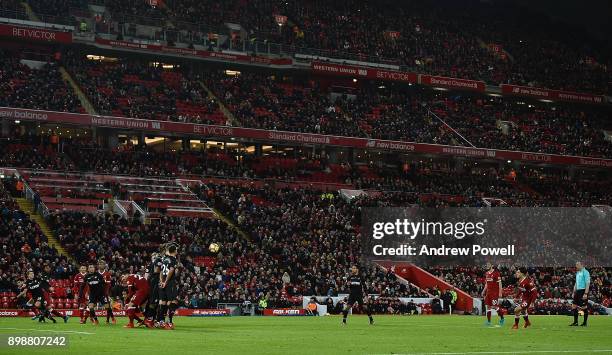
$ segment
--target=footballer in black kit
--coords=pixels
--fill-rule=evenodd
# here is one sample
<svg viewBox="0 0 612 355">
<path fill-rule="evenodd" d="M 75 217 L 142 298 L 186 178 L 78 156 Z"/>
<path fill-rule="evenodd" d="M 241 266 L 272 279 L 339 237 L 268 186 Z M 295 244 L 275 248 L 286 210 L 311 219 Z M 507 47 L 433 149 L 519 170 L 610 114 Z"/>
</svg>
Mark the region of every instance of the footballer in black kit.
<svg viewBox="0 0 612 355">
<path fill-rule="evenodd" d="M 178 248 L 176 244 L 170 243 L 167 247 L 166 253 L 162 259 L 161 269 L 159 283 L 159 296 L 158 325 L 159 328 L 174 329 L 173 321 L 173 316 L 178 306 L 178 288 L 176 271 L 178 264 L 177 256 L 178 252 Z M 166 323 L 166 312 L 168 316 L 168 323 Z"/>
<path fill-rule="evenodd" d="M 30 298 L 27 303 L 27 306 L 31 308 L 35 315 L 33 319 L 38 319 L 42 316 L 41 321 L 44 320 L 44 316 L 41 310 L 45 308 L 45 300 L 43 288 L 43 281 L 35 277 L 34 271 L 30 270 L 27 274 L 27 279 L 23 286 L 22 291 L 15 298 L 25 297 L 29 292 Z"/>
<path fill-rule="evenodd" d="M 149 285 L 149 298 L 146 310 L 145 311 L 145 322 L 149 327 L 153 327 L 152 323 L 157 317 L 157 313 L 159 302 L 159 285 L 160 275 L 162 264 L 162 259 L 161 255 L 157 253 L 153 253 L 151 257 L 151 261 L 147 269 L 147 277 Z"/>
<path fill-rule="evenodd" d="M 364 295 L 365 293 L 367 298 L 367 292 L 365 286 L 365 284 L 359 274 L 359 268 L 354 264 L 351 268 L 351 274 L 348 279 L 349 293 L 348 300 L 344 307 L 343 312 L 343 323 L 345 326 L 349 310 L 357 303 L 362 306 L 363 310 L 368 314 L 369 321 L 372 326 L 374 322 L 369 305 L 364 301 Z"/>
<path fill-rule="evenodd" d="M 17 297 L 23 297 L 29 293 L 31 297 L 27 304 L 35 314 L 33 320 L 38 319 L 41 323 L 47 318 L 56 323 L 56 321 L 52 316 L 57 316 L 61 318 L 66 322 L 67 322 L 68 317 L 53 309 L 50 298 L 50 289 L 49 278 L 42 274 L 37 279 L 33 270 L 29 270 L 27 274 L 27 279 L 21 292 Z"/>
<path fill-rule="evenodd" d="M 88 273 L 84 276 L 84 281 L 80 288 L 80 297 L 82 297 L 85 289 L 85 285 L 87 285 L 89 294 L 89 303 L 88 305 L 90 313 L 90 317 L 93 323 L 97 325 L 98 321 L 97 317 L 95 313 L 95 309 L 96 305 L 101 304 L 107 304 L 108 300 L 105 294 L 105 281 L 103 275 L 97 272 L 95 265 L 91 264 L 88 268 Z"/>
</svg>

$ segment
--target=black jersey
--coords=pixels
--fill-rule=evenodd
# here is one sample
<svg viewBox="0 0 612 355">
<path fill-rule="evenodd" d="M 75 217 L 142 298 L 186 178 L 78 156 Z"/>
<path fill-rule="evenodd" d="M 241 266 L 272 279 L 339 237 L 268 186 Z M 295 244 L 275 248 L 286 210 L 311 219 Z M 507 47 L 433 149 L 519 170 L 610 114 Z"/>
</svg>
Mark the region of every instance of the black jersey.
<svg viewBox="0 0 612 355">
<path fill-rule="evenodd" d="M 42 286 L 43 290 L 48 291 L 51 286 L 50 285 L 51 278 L 49 274 L 43 273 L 40 274 L 41 288 Z"/>
<path fill-rule="evenodd" d="M 361 296 L 363 293 L 364 289 L 364 285 L 362 280 L 360 276 L 356 275 L 351 275 L 348 280 L 350 292 L 351 295 L 357 295 Z"/>
<path fill-rule="evenodd" d="M 84 282 L 81 287 L 81 293 L 84 288 L 84 284 L 88 286 L 90 295 L 93 294 L 103 294 L 105 289 L 106 284 L 103 275 L 96 271 L 97 272 L 85 274 Z"/>
<path fill-rule="evenodd" d="M 167 255 L 165 256 L 164 256 L 162 260 L 161 271 L 161 275 L 164 276 L 164 280 L 165 282 L 169 282 L 173 283 L 176 278 L 176 270 L 175 272 L 170 280 L 166 279 L 169 273 L 172 268 L 176 269 L 177 265 L 177 259 L 175 256 Z"/>
<path fill-rule="evenodd" d="M 32 298 L 36 298 L 43 297 L 44 285 L 44 281 L 38 278 L 33 278 L 35 279 L 28 279 L 25 284 L 25 287 L 31 295 Z"/>
<path fill-rule="evenodd" d="M 161 271 L 163 262 L 161 257 L 155 257 L 157 258 L 153 259 L 149 265 L 148 269 L 149 279 L 150 280 L 155 283 L 155 282 L 159 282 L 160 272 Z"/>
</svg>

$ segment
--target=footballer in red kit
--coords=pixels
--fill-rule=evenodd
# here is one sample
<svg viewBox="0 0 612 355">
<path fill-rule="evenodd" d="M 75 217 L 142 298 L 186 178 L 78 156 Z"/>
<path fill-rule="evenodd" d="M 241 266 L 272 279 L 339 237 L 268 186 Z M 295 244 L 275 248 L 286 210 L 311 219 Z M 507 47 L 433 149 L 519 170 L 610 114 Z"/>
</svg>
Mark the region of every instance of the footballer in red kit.
<svg viewBox="0 0 612 355">
<path fill-rule="evenodd" d="M 499 324 L 504 325 L 504 318 L 503 309 L 499 307 L 499 299 L 502 298 L 502 285 L 500 272 L 491 264 L 487 264 L 487 270 L 485 274 L 485 286 L 482 292 L 485 301 L 487 322 L 485 324 L 490 327 L 491 321 L 492 310 L 496 310 L 499 317 Z"/>
<path fill-rule="evenodd" d="M 522 314 L 525 322 L 524 328 L 531 326 L 528 316 L 528 311 L 537 298 L 538 292 L 534 282 L 527 274 L 527 268 L 522 267 L 517 270 L 515 274 L 519 281 L 517 298 L 520 300 L 520 304 L 515 309 L 515 322 L 512 328 L 518 330 L 518 326 L 521 314 Z"/>
<path fill-rule="evenodd" d="M 136 316 L 136 312 L 140 307 L 145 305 L 149 296 L 149 282 L 144 276 L 136 274 L 129 274 L 129 271 L 126 271 L 121 278 L 123 285 L 127 287 L 127 296 L 125 300 L 129 322 L 125 327 L 128 328 L 133 328 L 135 319 L 140 325 L 144 325 L 144 321 Z"/>
<path fill-rule="evenodd" d="M 87 268 L 84 264 L 79 267 L 79 272 L 73 278 L 73 294 L 77 296 L 77 301 L 79 309 L 80 323 L 82 324 L 86 323 L 87 315 L 87 305 L 88 301 L 87 300 L 88 296 L 84 293 L 78 297 L 80 292 L 81 287 L 84 283 L 85 279 L 85 275 L 87 274 Z"/>
<path fill-rule="evenodd" d="M 105 282 L 104 289 L 104 295 L 106 298 L 107 302 L 104 306 L 106 310 L 106 322 L 108 325 L 112 319 L 112 324 L 116 324 L 116 320 L 113 314 L 112 308 L 110 302 L 111 302 L 110 297 L 110 290 L 112 282 L 112 277 L 110 273 L 107 268 L 107 266 L 104 260 L 100 260 L 98 263 L 98 271 L 102 276 Z"/>
</svg>

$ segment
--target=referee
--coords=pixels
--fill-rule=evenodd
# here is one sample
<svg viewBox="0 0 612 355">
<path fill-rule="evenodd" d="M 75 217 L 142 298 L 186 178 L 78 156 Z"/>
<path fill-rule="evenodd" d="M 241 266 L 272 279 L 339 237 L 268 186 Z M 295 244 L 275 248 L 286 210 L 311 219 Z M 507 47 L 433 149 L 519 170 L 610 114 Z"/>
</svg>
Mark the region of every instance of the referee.
<svg viewBox="0 0 612 355">
<path fill-rule="evenodd" d="M 575 285 L 573 291 L 573 301 L 572 306 L 574 321 L 570 326 L 578 326 L 579 309 L 583 310 L 584 320 L 581 326 L 587 326 L 587 321 L 589 313 L 588 308 L 588 296 L 590 285 L 590 275 L 588 271 L 581 262 L 576 262 L 576 280 Z"/>
</svg>

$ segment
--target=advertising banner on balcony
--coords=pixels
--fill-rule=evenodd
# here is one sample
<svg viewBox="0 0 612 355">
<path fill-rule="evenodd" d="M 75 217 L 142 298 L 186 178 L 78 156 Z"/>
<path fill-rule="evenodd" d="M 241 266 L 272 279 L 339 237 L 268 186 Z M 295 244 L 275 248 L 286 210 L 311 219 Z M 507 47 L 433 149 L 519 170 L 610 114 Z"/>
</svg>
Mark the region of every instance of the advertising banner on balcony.
<svg viewBox="0 0 612 355">
<path fill-rule="evenodd" d="M 187 123 L 138 119 L 121 117 L 103 116 L 35 110 L 16 108 L 0 107 L 0 119 L 15 120 L 24 120 L 40 122 L 69 124 L 86 126 L 141 130 L 147 132 L 164 132 L 194 136 L 205 138 L 239 138 L 269 142 L 273 141 L 299 145 L 320 145 L 349 147 L 363 149 L 394 151 L 406 153 L 417 153 L 467 157 L 494 160 L 513 160 L 551 164 L 566 165 L 577 165 L 612 168 L 612 159 L 560 155 L 518 151 L 501 150 L 409 142 L 338 136 L 296 132 L 267 130 L 248 128 Z"/>
<path fill-rule="evenodd" d="M 60 43 L 72 43 L 73 39 L 71 32 L 59 31 L 44 28 L 26 27 L 7 24 L 0 24 L 0 36 L 16 38 L 37 41 L 42 41 Z"/>
<path fill-rule="evenodd" d="M 583 93 L 564 91 L 524 86 L 505 84 L 500 85 L 503 95 L 512 95 L 530 97 L 538 99 L 545 99 L 559 101 L 579 102 L 593 104 L 601 104 L 605 102 L 605 97 L 601 95 L 597 95 L 588 93 Z"/>
<path fill-rule="evenodd" d="M 471 90 L 475 91 L 484 92 L 486 86 L 485 82 L 473 80 L 456 78 L 445 77 L 428 75 L 420 75 L 420 83 L 424 85 L 447 88 L 465 90 Z"/>
<path fill-rule="evenodd" d="M 272 58 L 260 56 L 254 56 L 243 54 L 227 53 L 221 52 L 207 51 L 177 47 L 171 47 L 154 44 L 129 42 L 125 41 L 111 40 L 100 38 L 96 38 L 96 43 L 103 45 L 119 48 L 134 49 L 139 50 L 168 53 L 169 54 L 190 56 L 215 59 L 224 61 L 253 63 L 269 65 L 292 65 L 292 58 Z"/>
<path fill-rule="evenodd" d="M 311 65 L 312 72 L 330 75 L 343 76 L 347 76 L 357 78 L 372 79 L 390 81 L 394 81 L 410 83 L 417 83 L 417 74 L 410 72 L 406 72 L 391 70 L 363 67 L 313 61 Z"/>
</svg>

